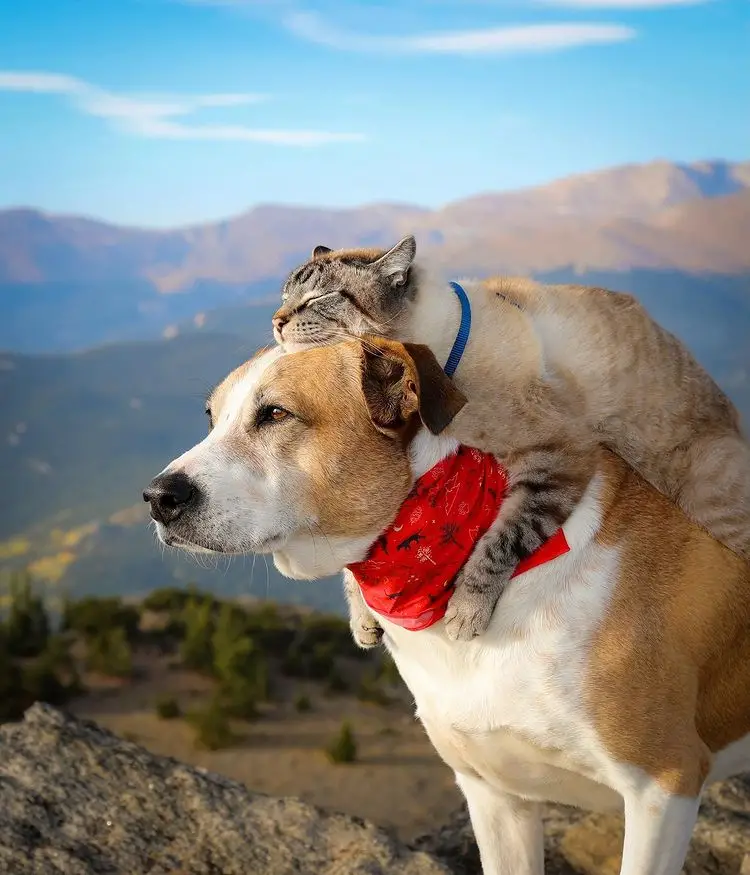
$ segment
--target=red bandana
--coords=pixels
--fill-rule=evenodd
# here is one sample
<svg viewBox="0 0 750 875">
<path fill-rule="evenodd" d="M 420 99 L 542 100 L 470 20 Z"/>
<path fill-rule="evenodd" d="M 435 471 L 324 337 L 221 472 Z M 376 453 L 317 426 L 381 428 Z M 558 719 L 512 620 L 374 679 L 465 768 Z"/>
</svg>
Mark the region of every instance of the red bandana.
<svg viewBox="0 0 750 875">
<path fill-rule="evenodd" d="M 442 460 L 419 479 L 401 507 L 395 520 L 372 547 L 366 559 L 348 566 L 361 588 L 365 601 L 373 611 L 400 626 L 415 631 L 424 629 L 439 621 L 445 614 L 457 574 L 466 562 L 478 541 L 491 526 L 499 511 L 507 488 L 507 474 L 493 456 L 462 446 L 455 454 Z M 514 576 L 566 553 L 570 549 L 561 528 L 533 554 L 520 562 L 514 572 Z"/>
</svg>

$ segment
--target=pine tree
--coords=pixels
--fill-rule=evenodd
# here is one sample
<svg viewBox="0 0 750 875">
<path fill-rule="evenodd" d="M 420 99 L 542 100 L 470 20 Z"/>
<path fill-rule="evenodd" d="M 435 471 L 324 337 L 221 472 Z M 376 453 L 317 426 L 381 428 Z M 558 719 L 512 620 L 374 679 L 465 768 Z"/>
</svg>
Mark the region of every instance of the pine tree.
<svg viewBox="0 0 750 875">
<path fill-rule="evenodd" d="M 214 698 L 205 708 L 195 711 L 188 715 L 188 719 L 196 731 L 196 745 L 208 750 L 216 750 L 228 747 L 235 741 L 235 736 L 232 731 L 227 714 L 218 698 Z"/>
<path fill-rule="evenodd" d="M 191 598 L 182 614 L 185 629 L 184 636 L 180 649 L 180 654 L 185 667 L 201 672 L 212 673 L 214 660 L 212 638 L 214 631 L 213 606 L 210 600 Z"/>
<path fill-rule="evenodd" d="M 132 651 L 125 631 L 121 626 L 106 631 L 90 639 L 87 643 L 87 660 L 89 668 L 111 677 L 129 677 L 132 673 Z"/>
<path fill-rule="evenodd" d="M 262 652 L 256 647 L 252 638 L 247 632 L 244 614 L 238 612 L 235 606 L 225 603 L 221 609 L 212 640 L 214 672 L 220 682 L 220 692 L 228 710 L 233 716 L 249 719 L 257 717 L 257 702 L 266 698 L 268 694 L 268 677 L 266 661 Z"/>
<path fill-rule="evenodd" d="M 14 663 L 8 651 L 7 642 L 4 631 L 0 627 L 0 723 L 11 720 L 16 720 L 21 717 L 26 706 L 20 669 Z"/>
<path fill-rule="evenodd" d="M 50 634 L 49 623 L 42 598 L 34 594 L 30 575 L 26 572 L 16 572 L 10 580 L 10 595 L 11 601 L 9 614 L 5 624 L 6 636 L 6 646 L 10 655 L 17 657 L 30 657 L 37 656 L 44 651 Z"/>
</svg>

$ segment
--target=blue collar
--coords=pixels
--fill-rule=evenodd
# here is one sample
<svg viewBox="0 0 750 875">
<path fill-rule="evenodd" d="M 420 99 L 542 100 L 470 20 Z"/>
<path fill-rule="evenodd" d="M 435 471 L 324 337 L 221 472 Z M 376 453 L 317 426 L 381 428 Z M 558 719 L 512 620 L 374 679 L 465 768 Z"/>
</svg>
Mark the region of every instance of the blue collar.
<svg viewBox="0 0 750 875">
<path fill-rule="evenodd" d="M 444 371 L 448 377 L 452 377 L 456 370 L 464 353 L 469 338 L 471 327 L 471 308 L 469 300 L 463 287 L 458 282 L 450 282 L 451 287 L 459 300 L 461 307 L 461 319 L 459 329 L 448 359 L 444 367 Z"/>
</svg>

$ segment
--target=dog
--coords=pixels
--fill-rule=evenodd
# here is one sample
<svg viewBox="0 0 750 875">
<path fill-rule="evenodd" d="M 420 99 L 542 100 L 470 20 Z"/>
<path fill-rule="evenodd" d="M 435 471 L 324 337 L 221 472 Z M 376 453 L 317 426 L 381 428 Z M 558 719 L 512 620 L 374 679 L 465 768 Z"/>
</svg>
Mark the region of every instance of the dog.
<svg viewBox="0 0 750 875">
<path fill-rule="evenodd" d="M 357 579 L 384 632 L 384 641 L 415 700 L 417 714 L 437 752 L 454 771 L 468 805 L 485 875 L 543 875 L 542 802 L 549 801 L 590 809 L 625 811 L 625 833 L 621 875 L 680 875 L 705 785 L 750 768 L 750 565 L 709 536 L 609 450 L 597 448 L 595 472 L 560 535 L 564 548 L 518 575 L 495 610 L 486 634 L 469 642 L 448 640 L 437 594 L 434 618 L 396 592 L 395 610 L 371 582 L 422 554 L 425 580 L 440 585 L 441 554 L 426 527 L 424 540 L 388 558 L 388 542 L 406 507 L 427 493 L 440 506 L 441 477 L 434 473 L 473 455 L 441 432 L 467 402 L 426 347 L 373 338 L 285 353 L 279 347 L 264 351 L 229 375 L 213 392 L 208 403 L 209 436 L 167 466 L 144 491 L 161 541 L 184 549 L 222 553 L 271 552 L 278 569 L 292 578 L 313 578 L 343 571 Z M 481 525 L 458 529 L 462 536 L 481 537 Z M 466 503 L 461 497 L 450 506 L 453 515 Z"/>
</svg>

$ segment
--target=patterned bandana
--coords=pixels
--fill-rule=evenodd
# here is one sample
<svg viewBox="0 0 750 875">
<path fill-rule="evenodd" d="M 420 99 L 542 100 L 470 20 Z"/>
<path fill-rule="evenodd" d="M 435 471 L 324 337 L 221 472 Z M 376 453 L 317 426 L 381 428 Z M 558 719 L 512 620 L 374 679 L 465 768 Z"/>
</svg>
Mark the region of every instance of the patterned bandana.
<svg viewBox="0 0 750 875">
<path fill-rule="evenodd" d="M 365 601 L 373 611 L 400 626 L 413 631 L 425 629 L 442 619 L 453 591 L 456 576 L 468 559 L 478 541 L 491 526 L 499 511 L 508 485 L 506 472 L 491 455 L 461 445 L 456 453 L 442 460 L 419 479 L 400 509 L 395 520 L 373 545 L 366 559 L 348 566 L 361 588 Z M 533 554 L 518 564 L 513 576 L 568 552 L 569 546 L 561 528 Z"/>
</svg>

